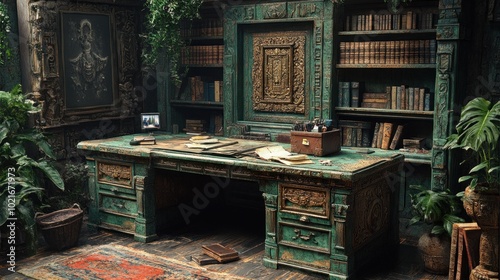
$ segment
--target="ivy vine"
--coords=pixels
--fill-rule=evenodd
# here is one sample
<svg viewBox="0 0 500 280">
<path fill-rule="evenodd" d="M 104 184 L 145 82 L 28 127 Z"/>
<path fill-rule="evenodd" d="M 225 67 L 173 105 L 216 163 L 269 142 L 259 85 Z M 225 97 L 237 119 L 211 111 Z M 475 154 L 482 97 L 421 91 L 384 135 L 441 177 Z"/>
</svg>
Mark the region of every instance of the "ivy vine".
<svg viewBox="0 0 500 280">
<path fill-rule="evenodd" d="M 162 56 L 168 62 L 171 80 L 176 85 L 180 85 L 181 81 L 180 71 L 181 67 L 181 51 L 186 45 L 186 41 L 181 35 L 180 25 L 182 21 L 186 21 L 200 18 L 199 9 L 204 0 L 147 0 L 145 4 L 147 13 L 146 16 L 146 28 L 147 32 L 144 36 L 146 45 L 142 52 L 142 56 L 145 62 L 150 65 L 156 65 Z"/>
<path fill-rule="evenodd" d="M 12 54 L 11 49 L 9 44 L 8 35 L 10 32 L 11 27 L 10 24 L 10 20 L 6 4 L 0 2 L 0 65 L 4 65 L 5 61 L 10 58 Z"/>
</svg>

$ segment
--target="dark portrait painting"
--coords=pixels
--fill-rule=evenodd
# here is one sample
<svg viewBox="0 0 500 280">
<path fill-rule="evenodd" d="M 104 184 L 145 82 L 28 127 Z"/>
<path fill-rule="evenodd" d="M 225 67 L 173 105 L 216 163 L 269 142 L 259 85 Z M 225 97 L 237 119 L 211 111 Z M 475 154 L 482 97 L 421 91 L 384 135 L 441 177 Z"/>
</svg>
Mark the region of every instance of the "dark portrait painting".
<svg viewBox="0 0 500 280">
<path fill-rule="evenodd" d="M 61 12 L 62 36 L 62 52 L 64 75 L 65 105 L 66 109 L 79 109 L 99 107 L 112 105 L 114 100 L 114 87 L 112 35 L 111 28 L 110 16 L 105 14 L 97 14 L 66 12 Z"/>
</svg>

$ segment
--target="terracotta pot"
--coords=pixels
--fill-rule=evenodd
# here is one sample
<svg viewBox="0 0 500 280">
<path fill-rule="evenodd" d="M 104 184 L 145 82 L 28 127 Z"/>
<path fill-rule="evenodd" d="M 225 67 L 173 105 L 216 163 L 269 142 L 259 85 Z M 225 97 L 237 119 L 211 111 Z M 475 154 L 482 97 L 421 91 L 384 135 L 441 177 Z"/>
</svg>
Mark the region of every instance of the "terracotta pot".
<svg viewBox="0 0 500 280">
<path fill-rule="evenodd" d="M 450 253 L 451 241 L 448 235 L 445 234 L 441 235 L 433 235 L 426 233 L 419 238 L 418 245 L 419 250 L 424 264 L 424 268 L 427 272 L 435 274 L 442 274 L 444 275 L 448 273 L 449 269 Z"/>
<path fill-rule="evenodd" d="M 497 193 L 487 193 L 474 191 L 467 187 L 464 194 L 463 204 L 467 214 L 476 222 L 481 229 L 481 233 L 479 251 L 479 265 L 472 270 L 469 278 L 473 280 L 479 279 L 483 280 L 492 279 L 498 279 L 499 274 L 498 259 L 498 221 L 500 210 L 500 195 Z"/>
</svg>

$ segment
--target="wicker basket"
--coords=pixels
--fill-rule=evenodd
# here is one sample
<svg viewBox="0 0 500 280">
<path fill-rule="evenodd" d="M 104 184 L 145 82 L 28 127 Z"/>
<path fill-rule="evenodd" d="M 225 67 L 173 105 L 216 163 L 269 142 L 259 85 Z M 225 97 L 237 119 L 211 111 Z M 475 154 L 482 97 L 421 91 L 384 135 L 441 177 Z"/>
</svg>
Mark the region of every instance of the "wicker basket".
<svg viewBox="0 0 500 280">
<path fill-rule="evenodd" d="M 39 228 L 42 232 L 45 240 L 49 248 L 59 250 L 75 246 L 78 242 L 83 216 L 83 212 L 78 204 L 74 204 L 72 207 L 52 212 L 47 214 L 39 213 L 35 215 L 36 222 Z"/>
</svg>

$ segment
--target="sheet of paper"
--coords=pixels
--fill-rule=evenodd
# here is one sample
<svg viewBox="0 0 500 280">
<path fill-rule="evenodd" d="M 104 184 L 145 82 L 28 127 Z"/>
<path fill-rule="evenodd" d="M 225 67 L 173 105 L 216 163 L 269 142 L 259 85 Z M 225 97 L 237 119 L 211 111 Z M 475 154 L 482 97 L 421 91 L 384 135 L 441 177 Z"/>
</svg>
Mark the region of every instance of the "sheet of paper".
<svg viewBox="0 0 500 280">
<path fill-rule="evenodd" d="M 264 147 L 256 149 L 255 151 L 260 158 L 267 160 L 274 160 L 278 161 L 287 165 L 291 165 L 306 164 L 313 163 L 313 161 L 308 158 L 307 155 L 293 154 L 287 151 L 281 146 L 267 146 L 269 147 Z"/>
</svg>

